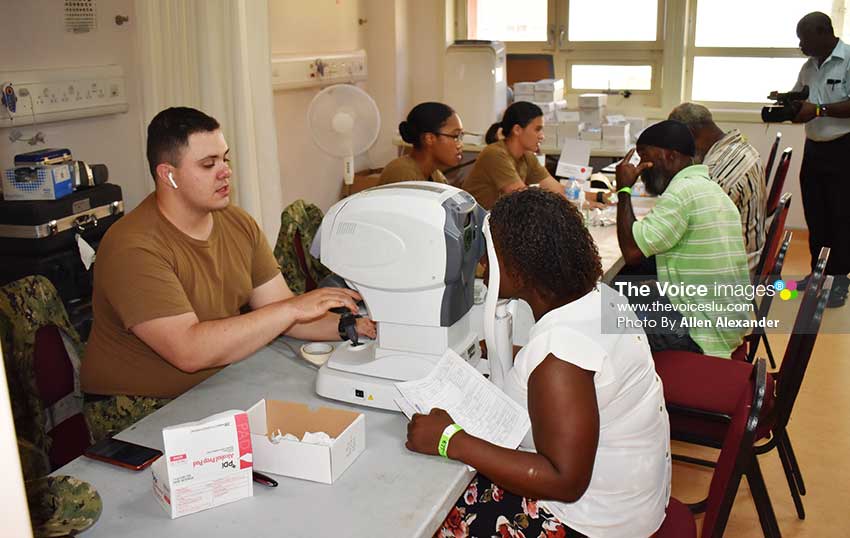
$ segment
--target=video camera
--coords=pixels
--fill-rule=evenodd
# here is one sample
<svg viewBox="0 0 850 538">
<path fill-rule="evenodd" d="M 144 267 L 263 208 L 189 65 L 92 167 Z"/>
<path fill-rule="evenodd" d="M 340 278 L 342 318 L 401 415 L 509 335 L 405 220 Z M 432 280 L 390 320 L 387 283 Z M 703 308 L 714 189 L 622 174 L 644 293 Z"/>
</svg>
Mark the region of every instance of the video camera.
<svg viewBox="0 0 850 538">
<path fill-rule="evenodd" d="M 763 122 L 768 123 L 779 123 L 792 120 L 799 112 L 802 106 L 802 102 L 808 98 L 809 94 L 809 86 L 804 86 L 800 91 L 781 93 L 773 92 L 767 98 L 776 101 L 776 105 L 769 105 L 762 108 L 761 115 Z"/>
</svg>

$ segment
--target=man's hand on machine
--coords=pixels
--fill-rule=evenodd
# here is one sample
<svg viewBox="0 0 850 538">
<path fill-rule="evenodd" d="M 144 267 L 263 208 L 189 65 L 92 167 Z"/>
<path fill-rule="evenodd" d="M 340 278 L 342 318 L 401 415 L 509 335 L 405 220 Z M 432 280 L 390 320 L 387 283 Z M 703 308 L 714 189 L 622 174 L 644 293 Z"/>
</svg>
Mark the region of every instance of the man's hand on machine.
<svg viewBox="0 0 850 538">
<path fill-rule="evenodd" d="M 362 298 L 358 293 L 350 289 L 336 288 L 320 288 L 286 300 L 290 307 L 294 309 L 296 322 L 301 323 L 313 321 L 319 318 L 333 308 L 344 307 L 354 313 L 358 313 L 359 309 L 356 302 Z M 368 335 L 368 334 L 359 330 L 362 325 L 358 324 L 358 333 Z"/>
</svg>

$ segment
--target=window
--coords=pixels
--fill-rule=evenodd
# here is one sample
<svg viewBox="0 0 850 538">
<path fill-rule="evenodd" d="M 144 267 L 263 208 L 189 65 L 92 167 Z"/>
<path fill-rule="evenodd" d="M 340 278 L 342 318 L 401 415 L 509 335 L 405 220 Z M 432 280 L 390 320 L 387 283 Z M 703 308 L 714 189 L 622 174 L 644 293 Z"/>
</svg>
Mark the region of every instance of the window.
<svg viewBox="0 0 850 538">
<path fill-rule="evenodd" d="M 594 42 L 609 41 L 613 42 L 636 41 L 657 41 L 657 18 L 658 4 L 657 0 L 571 0 L 568 5 L 568 37 L 571 42 Z"/>
<path fill-rule="evenodd" d="M 664 115 L 668 109 L 684 100 L 700 101 L 713 108 L 757 110 L 772 90 L 787 91 L 793 87 L 800 68 L 806 60 L 799 50 L 795 23 L 807 13 L 821 11 L 831 16 L 836 34 L 847 42 L 850 35 L 843 32 L 850 0 L 522 0 L 456 0 L 457 38 L 496 39 L 506 42 L 507 53 L 552 54 L 556 77 L 564 79 L 568 102 L 573 106 L 578 93 L 609 92 L 609 107 Z M 631 98 L 620 97 L 624 90 L 630 90 Z"/>
<path fill-rule="evenodd" d="M 548 0 L 523 0 L 521 9 L 516 9 L 517 5 L 516 0 L 468 0 L 468 35 L 470 39 L 485 39 L 509 42 L 547 42 L 548 6 Z"/>
<path fill-rule="evenodd" d="M 719 57 L 712 56 L 694 57 L 693 84 L 692 99 L 696 101 L 721 102 L 760 103 L 767 101 L 767 96 L 772 90 L 787 91 L 794 86 L 800 69 L 805 60 L 804 58 Z"/>
<path fill-rule="evenodd" d="M 591 91 L 609 91 L 613 93 L 628 89 L 634 96 L 628 104 L 658 106 L 660 99 L 660 73 L 663 56 L 663 0 L 506 0 L 458 0 L 458 21 L 462 25 L 459 37 L 506 41 L 508 53 L 548 53 L 553 55 L 556 77 L 565 79 L 566 93 L 574 96 Z"/>
<path fill-rule="evenodd" d="M 609 89 L 613 88 L 637 90 L 651 90 L 652 70 L 651 66 L 641 65 L 587 65 L 573 64 L 571 72 L 572 87 L 575 89 L 590 90 L 602 88 Z"/>
<path fill-rule="evenodd" d="M 694 29 L 689 40 L 686 62 L 690 74 L 690 99 L 711 103 L 721 103 L 738 107 L 767 102 L 767 94 L 774 90 L 787 91 L 793 87 L 801 66 L 806 60 L 799 51 L 796 30 L 796 22 L 809 12 L 816 11 L 832 14 L 834 1 L 829 0 L 692 0 L 691 13 L 695 12 Z M 834 21 L 841 22 L 840 17 L 833 16 Z"/>
</svg>

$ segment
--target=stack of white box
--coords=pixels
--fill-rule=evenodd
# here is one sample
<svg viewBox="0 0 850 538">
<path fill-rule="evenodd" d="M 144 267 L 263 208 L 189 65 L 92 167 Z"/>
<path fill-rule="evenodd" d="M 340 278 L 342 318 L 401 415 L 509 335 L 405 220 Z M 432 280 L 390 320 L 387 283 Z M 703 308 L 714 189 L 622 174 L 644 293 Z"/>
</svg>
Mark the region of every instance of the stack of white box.
<svg viewBox="0 0 850 538">
<path fill-rule="evenodd" d="M 554 123 L 556 122 L 556 104 L 553 102 L 534 102 L 543 112 L 545 122 Z"/>
<path fill-rule="evenodd" d="M 558 131 L 558 123 L 553 122 L 549 123 L 545 123 L 543 129 L 545 138 L 541 146 L 545 149 L 556 148 L 560 148 L 559 142 Z"/>
<path fill-rule="evenodd" d="M 561 121 L 557 123 L 557 128 L 559 147 L 563 146 L 565 140 L 572 139 L 580 139 L 580 134 L 585 128 L 585 124 L 576 119 L 574 120 Z"/>
<path fill-rule="evenodd" d="M 629 123 L 630 127 L 631 141 L 632 144 L 636 143 L 636 139 L 640 134 L 648 125 L 647 119 L 644 117 L 632 117 L 626 116 L 625 121 Z"/>
<path fill-rule="evenodd" d="M 607 118 L 607 94 L 582 94 L 579 98 L 577 111 L 567 109 L 567 103 L 564 99 L 564 84 L 562 79 L 544 79 L 536 82 L 525 82 L 515 83 L 514 88 L 515 101 L 527 101 L 538 105 L 543 111 L 546 124 L 544 128 L 545 138 L 544 146 L 548 148 L 556 147 L 560 149 L 571 138 L 589 142 L 592 148 L 626 152 L 635 142 L 634 138 L 647 126 L 646 118 L 617 116 L 612 119 Z"/>
<path fill-rule="evenodd" d="M 627 151 L 631 145 L 630 123 L 625 123 L 607 124 L 602 125 L 602 148 L 608 150 Z"/>
<path fill-rule="evenodd" d="M 582 94 L 579 98 L 579 102 L 580 120 L 586 124 L 589 128 L 596 129 L 600 129 L 603 123 L 603 119 L 606 113 L 607 101 L 607 94 Z"/>
<path fill-rule="evenodd" d="M 603 141 L 603 134 L 601 128 L 592 127 L 585 124 L 585 128 L 579 132 L 579 139 L 590 143 L 591 148 L 598 149 L 602 147 Z"/>
<path fill-rule="evenodd" d="M 531 102 L 537 105 L 543 110 L 545 121 L 553 122 L 558 121 L 555 111 L 560 110 L 566 110 L 567 106 L 567 102 L 564 98 L 564 84 L 563 79 L 543 79 L 536 82 L 518 82 L 514 84 L 514 102 L 524 101 Z"/>
<path fill-rule="evenodd" d="M 564 100 L 564 83 L 563 79 L 543 79 L 535 82 L 534 93 L 534 102 L 541 103 L 555 102 Z"/>
<path fill-rule="evenodd" d="M 534 102 L 534 97 L 536 82 L 516 82 L 513 87 L 514 97 L 514 101 L 517 102 L 521 101 Z"/>
<path fill-rule="evenodd" d="M 557 114 L 557 110 L 566 110 L 567 106 L 567 102 L 564 98 L 564 83 L 563 79 L 543 79 L 535 82 L 534 102 L 544 110 L 544 121 L 553 123 L 558 121 Z M 550 109 L 552 113 L 547 113 Z"/>
</svg>

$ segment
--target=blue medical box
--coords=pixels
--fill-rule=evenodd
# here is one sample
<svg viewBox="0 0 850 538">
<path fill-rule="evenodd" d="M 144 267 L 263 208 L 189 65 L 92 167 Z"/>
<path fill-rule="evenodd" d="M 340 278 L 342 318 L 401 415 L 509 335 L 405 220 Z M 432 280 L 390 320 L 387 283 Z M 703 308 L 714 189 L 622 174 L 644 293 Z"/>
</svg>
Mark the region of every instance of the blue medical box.
<svg viewBox="0 0 850 538">
<path fill-rule="evenodd" d="M 71 194 L 74 189 L 74 168 L 71 163 L 53 165 L 30 167 L 18 167 L 10 169 L 6 169 L 2 179 L 2 192 L 4 200 L 56 200 Z"/>
</svg>

